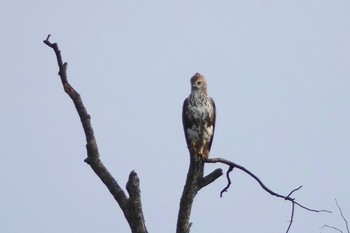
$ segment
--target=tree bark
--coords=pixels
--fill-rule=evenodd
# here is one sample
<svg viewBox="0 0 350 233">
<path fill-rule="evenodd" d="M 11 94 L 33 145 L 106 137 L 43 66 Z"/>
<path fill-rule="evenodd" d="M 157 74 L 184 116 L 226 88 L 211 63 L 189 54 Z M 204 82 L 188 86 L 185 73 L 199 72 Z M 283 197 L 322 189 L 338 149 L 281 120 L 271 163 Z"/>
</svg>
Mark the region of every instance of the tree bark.
<svg viewBox="0 0 350 233">
<path fill-rule="evenodd" d="M 135 171 L 131 171 L 126 187 L 129 197 L 125 193 L 114 178 L 109 172 L 100 159 L 99 153 L 93 129 L 91 124 L 90 117 L 83 103 L 79 93 L 69 84 L 67 77 L 67 63 L 63 63 L 60 50 L 57 44 L 49 42 L 50 34 L 44 42 L 44 43 L 53 49 L 55 53 L 59 69 L 59 75 L 65 91 L 72 100 L 79 115 L 86 138 L 87 157 L 84 161 L 91 166 L 91 167 L 96 174 L 106 186 L 123 211 L 124 215 L 128 222 L 132 233 L 147 233 L 147 229 L 145 224 L 145 220 L 143 215 L 140 191 L 139 183 L 139 179 Z"/>
<path fill-rule="evenodd" d="M 189 233 L 192 223 L 190 223 L 190 216 L 193 202 L 196 195 L 200 189 L 214 181 L 223 174 L 222 169 L 217 169 L 205 177 L 203 177 L 204 167 L 204 160 L 190 151 L 190 163 L 185 185 L 184 186 L 183 192 L 181 197 L 177 224 L 176 233 Z"/>
</svg>

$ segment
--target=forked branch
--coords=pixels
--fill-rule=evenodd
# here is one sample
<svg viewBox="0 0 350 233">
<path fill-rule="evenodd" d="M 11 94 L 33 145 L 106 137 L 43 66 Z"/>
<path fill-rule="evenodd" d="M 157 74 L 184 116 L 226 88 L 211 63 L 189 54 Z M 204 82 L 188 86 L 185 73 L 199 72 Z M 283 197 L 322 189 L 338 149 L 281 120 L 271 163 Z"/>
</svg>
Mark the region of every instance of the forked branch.
<svg viewBox="0 0 350 233">
<path fill-rule="evenodd" d="M 343 221 L 344 221 L 346 229 L 346 232 L 349 233 L 350 233 L 348 222 L 344 215 L 342 210 L 336 198 L 335 200 L 336 204 Z M 336 227 L 329 225 L 325 224 L 325 225 L 321 227 L 321 229 L 325 228 L 329 228 L 337 231 L 341 233 L 343 233 L 343 231 Z"/>
<path fill-rule="evenodd" d="M 178 215 L 176 233 L 190 233 L 190 228 L 192 224 L 189 222 L 190 218 L 191 210 L 194 199 L 199 190 L 209 184 L 213 182 L 223 174 L 221 169 L 217 169 L 212 172 L 208 175 L 204 177 L 203 175 L 204 167 L 204 163 L 203 159 L 193 153 L 190 153 L 190 164 L 185 185 L 183 191 L 180 202 L 179 212 Z"/>
<path fill-rule="evenodd" d="M 347 232 L 348 233 L 350 233 L 348 222 L 344 215 L 342 210 L 339 204 L 338 203 L 337 199 L 335 199 L 335 201 L 341 216 L 345 224 L 345 225 Z"/>
<path fill-rule="evenodd" d="M 277 193 L 268 188 L 256 175 L 244 167 L 231 161 L 225 159 L 219 158 L 210 158 L 203 161 L 206 163 L 222 163 L 228 165 L 229 167 L 227 172 L 226 175 L 228 182 L 227 186 L 219 193 L 221 197 L 223 193 L 227 191 L 231 184 L 231 180 L 229 175 L 231 171 L 235 168 L 241 170 L 246 173 L 258 182 L 263 189 L 270 194 L 277 197 L 282 198 L 285 200 L 290 201 L 292 204 L 292 208 L 290 222 L 286 231 L 286 233 L 288 233 L 291 227 L 293 221 L 294 215 L 294 209 L 295 205 L 297 205 L 302 208 L 309 211 L 316 212 L 324 212 L 331 213 L 331 211 L 327 210 L 318 210 L 309 208 L 299 203 L 293 198 L 291 196 L 295 191 L 299 190 L 302 186 L 300 186 L 297 188 L 293 190 L 286 196 Z"/>
<path fill-rule="evenodd" d="M 69 96 L 73 102 L 78 113 L 85 133 L 86 139 L 87 157 L 84 161 L 91 166 L 92 169 L 106 186 L 117 202 L 122 210 L 126 218 L 133 233 L 147 233 L 145 222 L 143 215 L 139 184 L 139 179 L 134 171 L 131 172 L 127 184 L 127 190 L 129 194 L 129 198 L 114 178 L 109 172 L 100 159 L 97 145 L 93 129 L 91 125 L 90 116 L 87 111 L 78 92 L 69 84 L 67 77 L 67 63 L 63 61 L 59 48 L 57 43 L 53 43 L 49 42 L 50 36 L 49 34 L 43 42 L 48 46 L 54 50 L 56 57 L 59 69 L 58 73 L 65 91 Z"/>
</svg>

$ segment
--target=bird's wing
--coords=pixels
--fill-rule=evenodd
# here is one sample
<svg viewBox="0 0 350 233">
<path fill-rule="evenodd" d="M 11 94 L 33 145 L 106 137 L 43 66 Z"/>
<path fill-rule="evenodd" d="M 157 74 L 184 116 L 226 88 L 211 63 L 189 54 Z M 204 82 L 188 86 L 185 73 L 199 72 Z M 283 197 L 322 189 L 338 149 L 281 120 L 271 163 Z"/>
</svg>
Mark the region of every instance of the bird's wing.
<svg viewBox="0 0 350 233">
<path fill-rule="evenodd" d="M 186 98 L 183 103 L 182 114 L 182 118 L 183 128 L 187 144 L 188 145 L 190 145 L 190 143 L 188 135 L 187 129 L 191 127 L 191 123 L 189 118 L 188 117 L 187 113 L 188 109 L 188 98 Z"/>
<path fill-rule="evenodd" d="M 211 137 L 209 142 L 208 149 L 210 151 L 214 135 L 215 131 L 216 115 L 216 108 L 214 100 L 211 97 L 210 99 L 210 104 L 212 105 L 213 113 L 211 118 L 210 119 L 209 125 L 212 125 L 213 127 L 213 133 Z"/>
</svg>

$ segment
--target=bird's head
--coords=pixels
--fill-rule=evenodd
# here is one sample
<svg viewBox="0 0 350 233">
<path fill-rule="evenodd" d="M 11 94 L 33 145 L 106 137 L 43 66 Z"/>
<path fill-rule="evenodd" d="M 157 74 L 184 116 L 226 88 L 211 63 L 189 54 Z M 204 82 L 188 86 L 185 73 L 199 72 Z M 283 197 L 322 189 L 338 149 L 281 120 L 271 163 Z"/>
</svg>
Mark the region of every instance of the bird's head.
<svg viewBox="0 0 350 233">
<path fill-rule="evenodd" d="M 202 92 L 206 94 L 207 88 L 207 84 L 204 76 L 199 73 L 196 73 L 191 79 L 191 90 L 194 91 L 198 91 Z"/>
</svg>

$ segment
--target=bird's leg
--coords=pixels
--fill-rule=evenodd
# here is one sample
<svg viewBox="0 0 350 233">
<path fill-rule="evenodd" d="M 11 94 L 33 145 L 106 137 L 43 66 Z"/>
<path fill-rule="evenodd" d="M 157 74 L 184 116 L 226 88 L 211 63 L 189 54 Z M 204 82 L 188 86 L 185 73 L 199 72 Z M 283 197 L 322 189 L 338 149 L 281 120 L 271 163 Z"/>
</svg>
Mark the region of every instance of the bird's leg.
<svg viewBox="0 0 350 233">
<path fill-rule="evenodd" d="M 192 143 L 188 145 L 188 148 L 191 154 L 196 154 L 197 152 L 196 144 L 197 143 L 193 142 Z"/>
<path fill-rule="evenodd" d="M 204 159 L 207 158 L 208 158 L 209 153 L 208 149 L 204 146 L 201 146 L 200 143 L 192 142 L 189 146 L 188 144 L 188 148 L 190 152 L 191 153 L 192 153 Z"/>
<path fill-rule="evenodd" d="M 207 146 L 204 146 L 203 148 L 203 152 L 202 156 L 205 160 L 206 159 L 209 157 L 209 151 Z"/>
<path fill-rule="evenodd" d="M 203 151 L 203 147 L 200 147 L 197 154 L 202 157 L 204 156 Z"/>
<path fill-rule="evenodd" d="M 198 151 L 198 156 L 202 157 L 203 159 L 208 158 L 209 153 L 208 148 L 208 143 L 207 141 L 203 139 L 201 143 L 201 146 L 199 146 Z"/>
</svg>

